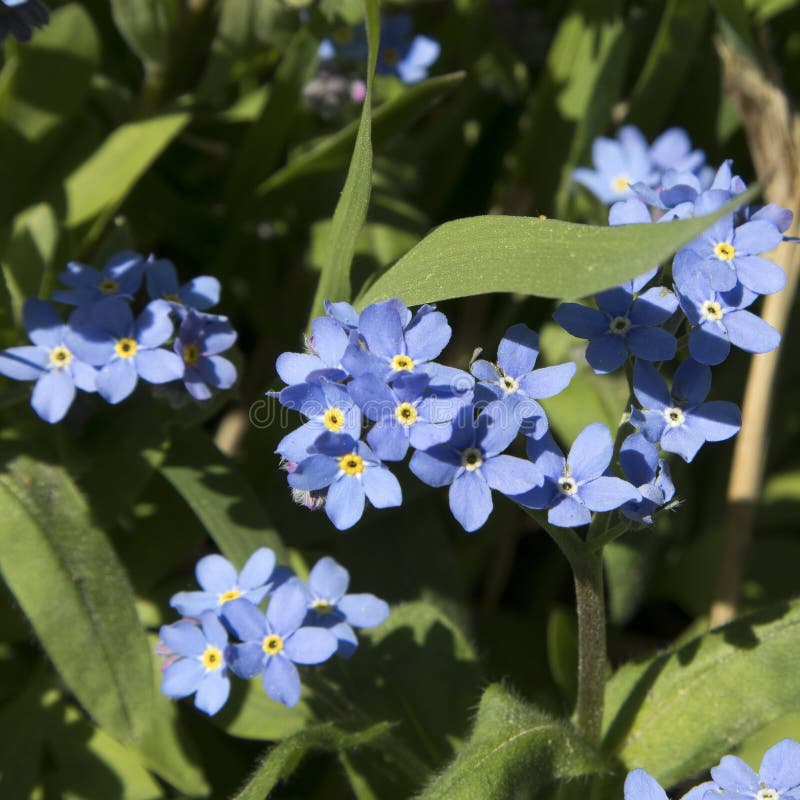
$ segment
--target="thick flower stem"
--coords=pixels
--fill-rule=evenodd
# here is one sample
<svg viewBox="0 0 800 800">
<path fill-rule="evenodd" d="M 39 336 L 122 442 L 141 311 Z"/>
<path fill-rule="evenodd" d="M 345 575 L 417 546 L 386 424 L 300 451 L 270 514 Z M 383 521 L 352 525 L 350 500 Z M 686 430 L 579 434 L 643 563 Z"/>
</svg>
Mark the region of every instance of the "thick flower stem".
<svg viewBox="0 0 800 800">
<path fill-rule="evenodd" d="M 578 686 L 575 716 L 578 729 L 591 741 L 598 742 L 601 736 L 604 704 L 606 657 L 606 624 L 603 583 L 603 559 L 602 550 L 594 551 L 585 546 L 579 558 L 571 562 L 574 574 L 578 623 Z"/>
</svg>

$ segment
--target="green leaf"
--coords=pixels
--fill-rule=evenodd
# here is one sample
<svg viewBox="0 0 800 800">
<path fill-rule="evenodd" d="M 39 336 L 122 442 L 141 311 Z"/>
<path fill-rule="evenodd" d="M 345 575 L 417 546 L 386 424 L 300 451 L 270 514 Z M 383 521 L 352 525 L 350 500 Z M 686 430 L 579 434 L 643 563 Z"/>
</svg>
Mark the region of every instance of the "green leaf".
<svg viewBox="0 0 800 800">
<path fill-rule="evenodd" d="M 360 731 L 350 732 L 329 723 L 307 728 L 276 746 L 267 755 L 250 780 L 235 796 L 234 800 L 264 800 L 278 782 L 290 776 L 305 755 L 311 750 L 319 750 L 333 752 L 343 752 L 368 745 L 383 737 L 392 727 L 390 723 L 382 722 Z"/>
<path fill-rule="evenodd" d="M 111 10 L 115 24 L 121 35 L 133 52 L 139 57 L 148 73 L 165 70 L 170 54 L 170 41 L 171 35 L 179 19 L 179 5 L 177 0 L 111 0 Z"/>
<path fill-rule="evenodd" d="M 800 672 L 786 667 L 800 660 L 800 600 L 751 614 L 676 649 L 644 662 L 623 666 L 613 677 L 607 686 L 605 749 L 619 757 L 627 768 L 643 767 L 666 786 L 712 765 L 722 756 L 770 722 L 791 711 L 800 710 Z"/>
<path fill-rule="evenodd" d="M 118 740 L 135 739 L 145 731 L 150 717 L 152 700 L 151 656 L 145 634 L 136 614 L 133 593 L 124 570 L 105 535 L 92 525 L 89 511 L 81 494 L 62 468 L 19 455 L 10 458 L 0 478 L 0 572 L 31 623 L 41 643 L 70 689 L 99 724 Z"/>
<path fill-rule="evenodd" d="M 282 542 L 273 528 L 259 500 L 233 463 L 219 451 L 201 430 L 177 432 L 166 463 L 160 467 L 160 471 L 187 503 L 225 556 L 235 564 L 242 565 L 258 547 L 271 547 L 281 561 L 286 559 Z"/>
<path fill-rule="evenodd" d="M 715 213 L 700 217 L 657 224 L 642 224 L 613 227 L 588 226 L 548 219 L 502 216 L 475 217 L 448 222 L 433 231 L 365 291 L 356 304 L 358 308 L 393 297 L 401 297 L 409 306 L 493 292 L 511 292 L 551 298 L 574 298 L 587 296 L 629 280 L 670 257 L 678 249 L 692 240 L 716 220 L 753 196 L 756 190 L 748 190 L 749 196 L 742 195 Z"/>
<path fill-rule="evenodd" d="M 481 701 L 472 734 L 449 767 L 418 795 L 418 800 L 506 800 L 522 791 L 532 794 L 535 789 L 556 780 L 590 774 L 600 767 L 598 758 L 566 723 L 553 719 L 540 710 L 521 701 L 500 685 L 494 683 L 486 690 Z"/>
<path fill-rule="evenodd" d="M 188 123 L 190 116 L 185 112 L 172 112 L 124 124 L 113 131 L 102 145 L 66 179 L 64 186 L 66 201 L 65 225 L 75 227 L 102 213 L 106 218 L 113 214 L 145 172 Z"/>
<path fill-rule="evenodd" d="M 367 38 L 369 50 L 366 94 L 352 158 L 343 190 L 334 214 L 327 260 L 320 277 L 312 309 L 312 318 L 323 312 L 323 300 L 339 301 L 351 299 L 350 270 L 358 236 L 366 219 L 372 185 L 372 161 L 373 157 L 371 136 L 372 116 L 372 94 L 380 34 L 380 21 L 377 0 L 365 0 Z"/>
<path fill-rule="evenodd" d="M 459 85 L 465 76 L 463 71 L 432 78 L 410 87 L 378 108 L 372 117 L 371 137 L 375 148 L 411 125 L 446 94 Z M 340 168 L 342 162 L 353 149 L 361 125 L 361 121 L 355 121 L 293 157 L 286 166 L 278 170 L 258 187 L 257 194 L 262 196 L 285 186 L 299 178 Z"/>
<path fill-rule="evenodd" d="M 574 703 L 577 691 L 577 670 L 578 660 L 577 627 L 576 618 L 574 612 L 560 606 L 553 609 L 550 614 L 547 625 L 547 649 L 548 661 L 553 678 L 560 689 L 564 698 L 570 705 Z"/>
</svg>

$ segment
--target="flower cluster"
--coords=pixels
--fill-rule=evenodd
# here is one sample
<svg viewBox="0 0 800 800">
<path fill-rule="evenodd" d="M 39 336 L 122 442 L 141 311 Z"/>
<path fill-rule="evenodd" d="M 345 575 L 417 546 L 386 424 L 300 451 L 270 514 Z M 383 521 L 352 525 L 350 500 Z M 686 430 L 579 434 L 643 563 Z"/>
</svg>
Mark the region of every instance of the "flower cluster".
<svg viewBox="0 0 800 800">
<path fill-rule="evenodd" d="M 179 592 L 169 602 L 184 618 L 161 628 L 157 652 L 168 657 L 163 666 L 162 693 L 174 699 L 195 695 L 194 706 L 210 715 L 218 713 L 230 694 L 230 674 L 246 680 L 260 675 L 264 690 L 271 699 L 289 706 L 297 705 L 302 691 L 297 665 L 322 664 L 335 654 L 348 659 L 359 645 L 354 629 L 377 626 L 389 616 L 389 605 L 372 594 L 347 594 L 350 578 L 348 571 L 328 556 L 316 562 L 306 583 L 284 567 L 276 566 L 275 554 L 266 547 L 254 552 L 239 573 L 229 561 L 216 554 L 199 559 L 195 572 L 201 591 Z M 268 599 L 266 613 L 260 607 Z"/>
<path fill-rule="evenodd" d="M 65 288 L 54 291 L 53 300 L 73 308 L 66 322 L 52 302 L 28 298 L 23 308 L 23 321 L 32 345 L 10 348 L 0 352 L 0 374 L 16 380 L 35 381 L 30 405 L 48 423 L 55 423 L 64 418 L 75 398 L 77 390 L 96 393 L 109 403 L 118 404 L 133 392 L 140 378 L 151 384 L 173 384 L 198 402 L 211 398 L 213 389 L 229 389 L 237 379 L 234 365 L 220 354 L 233 347 L 237 335 L 226 317 L 204 312 L 219 302 L 221 284 L 211 276 L 200 276 L 181 286 L 172 262 L 125 251 L 113 255 L 101 271 L 73 261 L 59 277 Z M 144 284 L 149 301 L 136 317 L 132 308 L 137 293 Z"/>
<path fill-rule="evenodd" d="M 764 754 L 758 775 L 743 760 L 731 755 L 724 756 L 718 765 L 711 770 L 711 780 L 699 784 L 683 796 L 682 800 L 762 800 L 800 800 L 800 743 L 790 739 L 784 739 L 772 747 Z M 644 770 L 636 769 L 629 773 L 625 781 L 624 792 L 625 800 L 667 800 L 667 795 L 657 781 Z"/>
<path fill-rule="evenodd" d="M 652 511 L 642 492 L 626 480 L 607 474 L 613 451 L 610 433 L 603 425 L 588 426 L 565 459 L 549 434 L 549 423 L 539 400 L 557 395 L 568 385 L 577 368 L 573 362 L 535 369 L 539 353 L 538 335 L 522 323 L 509 328 L 499 345 L 497 361 L 474 360 L 469 373 L 435 362 L 452 335 L 444 315 L 428 304 L 413 314 L 398 298 L 369 305 L 360 315 L 346 303 L 327 304 L 327 315 L 314 320 L 307 353 L 284 353 L 277 359 L 277 371 L 288 386 L 275 395 L 281 404 L 302 414 L 308 421 L 282 439 L 277 448 L 297 500 L 311 508 L 323 507 L 337 529 L 348 529 L 360 519 L 367 499 L 378 508 L 401 505 L 402 495 L 399 483 L 383 462 L 401 461 L 413 449 L 408 468 L 419 480 L 433 487 L 449 487 L 449 505 L 454 516 L 467 532 L 481 528 L 493 510 L 492 490 L 499 491 L 524 506 L 547 510 L 551 524 L 566 526 L 587 524 L 592 512 L 630 506 L 630 513 L 642 518 Z M 668 495 L 668 475 L 655 466 L 652 476 L 644 469 L 633 470 L 639 484 L 647 484 L 650 499 L 658 486 Z M 528 460 L 506 453 L 521 433 L 527 443 Z"/>
<path fill-rule="evenodd" d="M 417 83 L 427 77 L 429 68 L 440 56 L 440 43 L 424 35 L 413 35 L 413 23 L 409 14 L 384 15 L 381 20 L 381 40 L 376 65 L 377 74 L 397 77 L 407 84 Z M 345 27 L 337 28 L 329 38 L 322 41 L 318 53 L 321 60 L 327 62 L 337 59 L 342 62 L 364 63 L 368 55 L 366 32 L 363 25 L 355 28 Z"/>
<path fill-rule="evenodd" d="M 44 27 L 49 21 L 49 12 L 47 6 L 39 0 L 0 0 L 0 44 L 11 33 L 19 42 L 27 42 L 31 38 L 34 28 Z"/>
</svg>

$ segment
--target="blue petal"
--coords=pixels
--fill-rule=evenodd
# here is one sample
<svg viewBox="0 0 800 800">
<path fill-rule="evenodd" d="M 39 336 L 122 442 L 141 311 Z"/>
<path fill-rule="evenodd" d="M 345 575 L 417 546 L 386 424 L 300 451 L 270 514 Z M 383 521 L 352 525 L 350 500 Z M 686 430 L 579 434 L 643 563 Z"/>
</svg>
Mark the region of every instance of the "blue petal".
<svg viewBox="0 0 800 800">
<path fill-rule="evenodd" d="M 450 340 L 452 332 L 444 314 L 436 311 L 420 315 L 419 311 L 405 331 L 405 341 L 408 354 L 417 362 L 426 362 L 431 361 L 439 355 Z"/>
<path fill-rule="evenodd" d="M 206 591 L 220 594 L 235 588 L 237 580 L 237 573 L 230 561 L 217 554 L 211 554 L 200 559 L 195 568 L 195 574 L 198 584 Z"/>
<path fill-rule="evenodd" d="M 222 624 L 214 611 L 204 611 L 200 618 L 201 626 L 203 634 L 207 642 L 219 648 L 224 651 L 229 642 L 228 632 Z"/>
<path fill-rule="evenodd" d="M 603 312 L 588 307 L 573 303 L 562 303 L 553 314 L 553 318 L 568 332 L 577 338 L 592 339 L 604 334 L 608 329 L 608 318 Z"/>
<path fill-rule="evenodd" d="M 180 621 L 171 625 L 161 627 L 159 633 L 160 638 L 169 649 L 184 657 L 196 657 L 202 654 L 206 648 L 206 639 L 198 626 L 188 622 Z"/>
<path fill-rule="evenodd" d="M 558 493 L 555 503 L 548 511 L 548 522 L 553 525 L 560 527 L 576 527 L 591 523 L 591 514 L 587 508 L 574 496 L 568 496 Z"/>
<path fill-rule="evenodd" d="M 661 410 L 653 411 L 648 410 L 643 412 L 639 409 L 633 408 L 631 411 L 630 423 L 649 441 L 653 443 L 661 442 L 660 441 L 666 426 L 666 421 Z"/>
<path fill-rule="evenodd" d="M 179 592 L 172 596 L 170 600 L 170 605 L 174 608 L 183 616 L 197 618 L 205 611 L 211 610 L 215 611 L 219 609 L 218 597 L 216 593 L 196 591 Z"/>
<path fill-rule="evenodd" d="M 768 259 L 757 256 L 736 256 L 735 261 L 736 276 L 745 287 L 758 294 L 764 295 L 775 293 L 783 289 L 786 283 L 786 274 L 780 266 Z"/>
<path fill-rule="evenodd" d="M 276 559 L 274 552 L 270 548 L 263 547 L 256 550 L 248 559 L 241 571 L 238 577 L 238 585 L 241 589 L 250 590 L 262 586 L 267 583 L 275 567 Z"/>
<path fill-rule="evenodd" d="M 651 362 L 670 361 L 676 356 L 677 342 L 674 335 L 663 329 L 653 327 L 651 328 L 634 328 L 628 333 L 627 338 L 628 345 L 631 351 L 637 358 Z"/>
<path fill-rule="evenodd" d="M 595 302 L 600 310 L 612 316 L 628 316 L 628 312 L 633 301 L 633 296 L 626 286 L 620 286 L 597 293 L 595 297 Z"/>
<path fill-rule="evenodd" d="M 762 319 L 748 311 L 740 310 L 725 315 L 724 321 L 731 343 L 743 350 L 753 353 L 762 353 L 769 352 L 779 346 L 781 339 L 780 334 L 771 326 Z"/>
<path fill-rule="evenodd" d="M 281 379 L 288 384 L 295 384 L 304 382 L 310 373 L 324 368 L 325 364 L 317 355 L 286 352 L 280 355 L 276 361 L 276 370 Z"/>
<path fill-rule="evenodd" d="M 369 593 L 362 594 L 352 594 L 344 596 L 337 604 L 337 608 L 344 616 L 347 622 L 355 627 L 366 628 L 374 627 L 381 624 L 389 616 L 390 610 L 386 602 Z"/>
<path fill-rule="evenodd" d="M 0 352 L 0 374 L 12 379 L 26 381 L 39 379 L 48 368 L 50 363 L 49 353 L 47 349 L 35 346 L 23 346 L 10 348 Z"/>
<path fill-rule="evenodd" d="M 633 385 L 635 396 L 643 408 L 647 409 L 662 410 L 671 405 L 671 399 L 664 379 L 652 364 L 642 361 L 637 361 L 634 368 L 634 376 Z"/>
<path fill-rule="evenodd" d="M 479 380 L 490 382 L 494 382 L 499 381 L 501 377 L 500 373 L 494 365 L 487 361 L 481 359 L 473 362 L 470 367 L 472 374 Z"/>
<path fill-rule="evenodd" d="M 691 430 L 700 435 L 707 441 L 724 441 L 737 434 L 741 427 L 741 414 L 738 407 L 734 403 L 727 401 L 712 401 L 698 406 L 686 415 L 686 424 Z"/>
<path fill-rule="evenodd" d="M 692 430 L 688 426 L 684 425 L 679 427 L 666 428 L 663 433 L 661 439 L 661 446 L 663 450 L 680 455 L 687 462 L 691 462 L 705 441 L 703 437 Z"/>
<path fill-rule="evenodd" d="M 200 358 L 197 368 L 202 379 L 211 386 L 217 389 L 228 389 L 236 382 L 237 372 L 235 367 L 232 362 L 221 356 L 214 355 Z"/>
<path fill-rule="evenodd" d="M 198 310 L 204 310 L 213 307 L 219 302 L 221 291 L 221 285 L 217 278 L 210 276 L 197 276 L 185 284 L 177 293 L 180 298 L 185 305 Z"/>
<path fill-rule="evenodd" d="M 96 392 L 96 384 L 97 370 L 93 367 L 77 359 L 73 359 L 68 368 L 70 373 L 77 388 L 87 392 Z"/>
<path fill-rule="evenodd" d="M 267 695 L 272 699 L 289 707 L 295 706 L 299 701 L 301 693 L 301 684 L 297 669 L 290 660 L 282 655 L 269 657 L 262 676 L 262 684 Z"/>
<path fill-rule="evenodd" d="M 539 354 L 539 338 L 537 333 L 530 329 L 527 325 L 521 323 L 512 326 L 506 331 L 498 347 L 498 363 L 505 374 L 518 378 L 532 371 L 534 367 Z"/>
<path fill-rule="evenodd" d="M 335 320 L 328 317 L 318 317 L 312 324 L 312 337 L 311 342 L 314 349 L 325 364 L 330 367 L 337 367 L 341 362 L 348 345 L 348 335 Z"/>
<path fill-rule="evenodd" d="M 312 455 L 301 461 L 296 470 L 288 476 L 288 482 L 291 487 L 304 490 L 318 490 L 330 485 L 334 480 L 339 471 L 338 461 L 326 455 Z"/>
<path fill-rule="evenodd" d="M 319 599 L 323 599 L 333 605 L 345 594 L 349 585 L 350 577 L 348 571 L 331 557 L 322 557 L 314 566 L 310 572 L 308 583 L 315 597 Z"/>
<path fill-rule="evenodd" d="M 629 773 L 625 780 L 624 789 L 624 800 L 667 800 L 667 796 L 665 792 L 655 779 L 642 769 L 635 769 Z"/>
<path fill-rule="evenodd" d="M 165 383 L 182 378 L 184 374 L 185 365 L 182 359 L 174 353 L 163 349 L 151 349 L 147 350 L 139 350 L 134 359 L 136 369 L 140 377 L 147 382 L 155 384 Z"/>
<path fill-rule="evenodd" d="M 372 467 L 365 470 L 362 476 L 363 489 L 373 506 L 377 508 L 384 508 L 400 506 L 402 502 L 402 494 L 400 485 L 396 477 L 386 467 Z"/>
<path fill-rule="evenodd" d="M 765 220 L 752 220 L 741 225 L 735 229 L 732 242 L 738 259 L 738 254 L 744 255 L 753 255 L 769 251 L 775 248 L 782 242 L 783 238 L 781 231 L 773 224 Z"/>
<path fill-rule="evenodd" d="M 301 477 L 296 478 L 298 485 L 294 488 L 307 488 L 300 484 L 314 479 L 311 474 L 311 470 L 324 469 L 325 479 L 329 483 L 338 472 L 338 465 L 327 456 L 314 456 L 310 455 L 311 448 L 326 429 L 323 424 L 316 420 L 312 420 L 286 435 L 277 445 L 276 450 L 285 460 L 302 463 L 311 458 L 319 459 L 319 461 L 307 464 L 301 473 Z"/>
<path fill-rule="evenodd" d="M 62 344 L 65 331 L 65 325 L 59 313 L 51 303 L 34 298 L 28 298 L 23 305 L 23 323 L 31 341 L 35 344 L 44 347 L 52 348 Z"/>
<path fill-rule="evenodd" d="M 781 793 L 800 786 L 800 743 L 787 738 L 781 741 L 766 751 L 760 766 L 760 778 L 762 783 Z"/>
<path fill-rule="evenodd" d="M 287 637 L 301 626 L 306 615 L 307 607 L 307 594 L 304 584 L 298 578 L 287 582 L 274 591 L 267 609 L 266 619 L 273 631 L 283 637 Z"/>
<path fill-rule="evenodd" d="M 101 397 L 111 404 L 116 404 L 127 398 L 135 389 L 138 378 L 137 371 L 132 359 L 118 359 L 109 363 L 98 372 L 96 379 L 97 390 Z"/>
<path fill-rule="evenodd" d="M 238 598 L 225 603 L 222 608 L 222 616 L 235 635 L 243 642 L 256 642 L 260 648 L 263 639 L 267 632 L 267 626 L 265 616 L 258 608 L 249 601 L 243 598 Z"/>
<path fill-rule="evenodd" d="M 636 197 L 614 203 L 609 210 L 609 226 L 615 226 L 633 224 L 645 224 L 652 223 L 652 217 L 645 203 L 640 198 Z"/>
<path fill-rule="evenodd" d="M 749 794 L 754 796 L 760 788 L 758 775 L 742 760 L 734 756 L 727 755 L 721 759 L 720 764 L 716 767 L 711 769 L 711 776 L 714 781 L 721 789 L 736 792 Z"/>
<path fill-rule="evenodd" d="M 319 664 L 329 659 L 337 650 L 338 645 L 336 637 L 326 629 L 310 627 L 302 627 L 285 640 L 284 652 L 291 661 L 301 664 Z"/>
<path fill-rule="evenodd" d="M 264 670 L 265 655 L 262 645 L 262 638 L 257 641 L 251 641 L 243 644 L 233 645 L 228 648 L 226 656 L 228 667 L 239 677 L 246 680 L 254 677 Z"/>
<path fill-rule="evenodd" d="M 374 354 L 390 358 L 404 352 L 403 326 L 400 313 L 393 300 L 389 300 L 369 306 L 360 314 L 359 329 L 366 341 L 370 352 Z"/>
<path fill-rule="evenodd" d="M 137 319 L 134 328 L 134 337 L 142 348 L 157 348 L 173 335 L 174 327 L 171 316 L 169 304 L 161 300 L 154 300 L 147 305 Z"/>
<path fill-rule="evenodd" d="M 469 472 L 465 471 L 454 480 L 449 491 L 449 503 L 451 511 L 456 519 L 468 533 L 481 527 L 486 521 L 491 513 L 493 507 L 490 488 L 486 482 L 477 472 Z"/>
<path fill-rule="evenodd" d="M 163 674 L 161 686 L 162 693 L 168 697 L 176 699 L 190 695 L 196 691 L 205 674 L 205 670 L 199 661 L 195 659 L 180 659 L 166 668 Z"/>
<path fill-rule="evenodd" d="M 476 424 L 476 441 L 483 451 L 486 458 L 497 455 L 507 449 L 518 433 L 521 425 L 522 417 L 509 412 L 507 405 L 500 401 L 494 401 L 488 405 L 478 417 Z"/>
<path fill-rule="evenodd" d="M 640 433 L 630 435 L 624 440 L 619 453 L 619 461 L 626 477 L 631 483 L 637 486 L 648 483 L 655 478 L 658 467 L 659 457 L 657 448 Z"/>
<path fill-rule="evenodd" d="M 529 459 L 539 467 L 544 475 L 555 479 L 562 475 L 566 459 L 550 433 L 548 433 L 537 439 L 528 439 L 526 443 L 526 451 Z"/>
<path fill-rule="evenodd" d="M 681 404 L 691 406 L 701 403 L 709 393 L 711 385 L 711 371 L 709 367 L 690 358 L 681 363 L 675 373 L 672 386 L 671 396 Z"/>
<path fill-rule="evenodd" d="M 460 468 L 460 459 L 451 447 L 441 445 L 437 445 L 426 451 L 415 451 L 409 463 L 409 468 L 414 475 L 429 486 L 439 487 L 451 484 Z"/>
<path fill-rule="evenodd" d="M 730 351 L 730 342 L 727 336 L 727 332 L 722 326 L 715 322 L 711 322 L 695 328 L 690 331 L 688 343 L 691 357 L 700 363 L 713 366 L 722 363 L 727 357 Z M 726 315 L 726 324 L 731 315 Z M 739 312 L 746 314 L 750 312 Z"/>
<path fill-rule="evenodd" d="M 221 669 L 214 672 L 208 673 L 201 681 L 197 690 L 194 703 L 195 707 L 209 715 L 214 715 L 225 705 L 230 693 L 230 680 L 223 673 Z"/>
<path fill-rule="evenodd" d="M 629 352 L 623 337 L 612 333 L 608 333 L 591 340 L 587 347 L 585 356 L 588 363 L 597 374 L 607 374 L 620 368 L 628 358 Z"/>
<path fill-rule="evenodd" d="M 354 477 L 345 476 L 332 483 L 329 489 L 325 505 L 327 515 L 337 529 L 342 530 L 350 528 L 360 519 L 363 514 L 365 502 L 365 491 L 362 482 Z"/>
<path fill-rule="evenodd" d="M 35 385 L 31 398 L 31 405 L 41 419 L 49 423 L 58 423 L 66 414 L 74 399 L 76 391 L 74 382 L 70 373 L 66 370 L 58 369 L 41 375 Z"/>
<path fill-rule="evenodd" d="M 490 488 L 501 492 L 506 495 L 521 495 L 544 483 L 544 477 L 540 468 L 530 461 L 507 455 L 500 455 L 485 460 L 481 468 L 483 476 Z"/>
<path fill-rule="evenodd" d="M 618 508 L 626 502 L 641 499 L 640 494 L 636 488 L 628 482 L 615 477 L 602 476 L 579 486 L 578 493 L 585 506 L 592 511 L 604 512 Z"/>
<path fill-rule="evenodd" d="M 571 474 L 579 483 L 597 478 L 605 472 L 611 460 L 613 453 L 613 442 L 608 428 L 600 423 L 591 423 L 580 432 L 575 440 L 567 458 Z"/>
<path fill-rule="evenodd" d="M 150 256 L 145 264 L 145 281 L 148 294 L 151 299 L 159 299 L 169 295 L 178 295 L 179 284 L 176 270 L 172 262 L 167 259 L 154 259 Z"/>
<path fill-rule="evenodd" d="M 641 294 L 633 303 L 629 317 L 633 325 L 658 325 L 666 321 L 676 310 L 678 306 L 678 300 L 674 293 L 665 287 L 654 287 Z"/>
</svg>

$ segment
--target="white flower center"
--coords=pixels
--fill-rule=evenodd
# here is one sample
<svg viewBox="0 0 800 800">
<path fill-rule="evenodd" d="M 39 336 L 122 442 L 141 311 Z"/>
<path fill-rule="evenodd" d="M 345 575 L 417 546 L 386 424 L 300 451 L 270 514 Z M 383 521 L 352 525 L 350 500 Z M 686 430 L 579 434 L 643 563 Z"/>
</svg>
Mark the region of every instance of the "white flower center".
<svg viewBox="0 0 800 800">
<path fill-rule="evenodd" d="M 708 321 L 718 321 L 724 316 L 724 312 L 720 303 L 712 300 L 708 300 L 703 303 L 701 307 L 701 316 Z"/>
<path fill-rule="evenodd" d="M 779 800 L 780 795 L 779 792 L 774 789 L 770 788 L 761 788 L 756 795 L 756 800 Z"/>
<path fill-rule="evenodd" d="M 510 376 L 505 376 L 500 379 L 499 384 L 503 390 L 505 394 L 511 394 L 517 392 L 519 388 L 519 384 L 517 380 Z"/>
<path fill-rule="evenodd" d="M 676 407 L 667 407 L 662 413 L 669 428 L 678 427 L 684 424 L 685 420 L 685 416 L 682 410 Z"/>
<path fill-rule="evenodd" d="M 578 485 L 574 478 L 566 475 L 558 478 L 558 487 L 560 492 L 568 496 L 574 495 L 578 489 Z"/>
<path fill-rule="evenodd" d="M 462 466 L 468 471 L 475 471 L 482 465 L 483 459 L 481 451 L 476 448 L 469 448 L 462 452 Z"/>
</svg>

